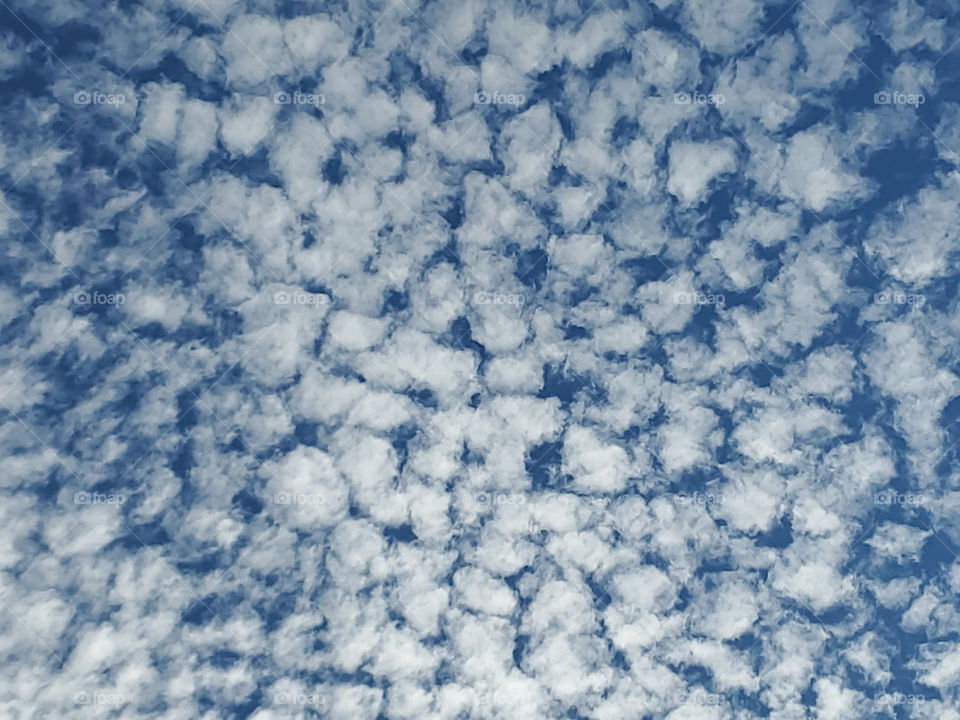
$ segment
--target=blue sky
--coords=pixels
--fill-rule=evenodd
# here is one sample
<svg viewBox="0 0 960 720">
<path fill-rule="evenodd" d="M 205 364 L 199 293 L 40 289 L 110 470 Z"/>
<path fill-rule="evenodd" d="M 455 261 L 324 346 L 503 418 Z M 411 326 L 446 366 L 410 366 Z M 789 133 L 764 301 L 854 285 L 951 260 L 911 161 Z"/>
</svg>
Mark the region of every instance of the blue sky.
<svg viewBox="0 0 960 720">
<path fill-rule="evenodd" d="M 0 508 L 0 713 L 5 717 L 440 719 L 959 718 L 960 384 L 957 247 L 960 242 L 960 28 L 958 3 L 708 0 L 421 3 L 190 2 L 97 4 L 0 0 L 0 237 L 0 443 L 5 457 Z"/>
</svg>

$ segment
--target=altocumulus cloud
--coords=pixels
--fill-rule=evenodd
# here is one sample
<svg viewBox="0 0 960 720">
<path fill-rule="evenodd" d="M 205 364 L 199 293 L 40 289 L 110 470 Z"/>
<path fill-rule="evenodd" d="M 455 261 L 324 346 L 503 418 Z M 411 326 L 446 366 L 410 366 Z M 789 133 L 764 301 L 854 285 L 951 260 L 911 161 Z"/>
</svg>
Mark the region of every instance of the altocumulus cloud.
<svg viewBox="0 0 960 720">
<path fill-rule="evenodd" d="M 0 491 L 0 716 L 13 718 L 322 718 L 352 720 L 499 718 L 960 718 L 960 491 L 960 324 L 957 320 L 960 164 L 960 27 L 953 2 L 673 0 L 550 3 L 373 1 L 342 4 L 185 2 L 134 3 L 0 2 L 0 237 L 0 438 L 4 459 Z"/>
</svg>

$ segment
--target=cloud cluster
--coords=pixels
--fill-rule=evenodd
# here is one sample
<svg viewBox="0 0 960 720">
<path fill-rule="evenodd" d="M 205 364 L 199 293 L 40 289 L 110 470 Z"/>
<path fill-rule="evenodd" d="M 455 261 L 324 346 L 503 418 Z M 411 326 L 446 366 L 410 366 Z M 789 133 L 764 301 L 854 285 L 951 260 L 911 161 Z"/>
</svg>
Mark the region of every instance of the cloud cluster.
<svg viewBox="0 0 960 720">
<path fill-rule="evenodd" d="M 0 508 L 0 716 L 15 717 L 437 718 L 957 718 L 960 514 L 957 486 L 957 189 L 956 19 L 942 7 L 901 0 L 884 3 L 657 0 L 649 4 L 359 2 L 320 8 L 280 3 L 89 4 L 16 1 L 2 9 L 0 80 L 8 97 L 0 125 L 0 334 L 0 443 L 5 457 Z"/>
</svg>

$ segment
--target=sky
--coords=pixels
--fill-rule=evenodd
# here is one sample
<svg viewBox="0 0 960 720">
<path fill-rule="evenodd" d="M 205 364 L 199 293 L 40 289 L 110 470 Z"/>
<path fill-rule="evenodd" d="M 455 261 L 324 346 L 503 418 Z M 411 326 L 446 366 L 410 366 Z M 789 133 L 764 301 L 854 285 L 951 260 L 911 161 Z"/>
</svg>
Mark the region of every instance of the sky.
<svg viewBox="0 0 960 720">
<path fill-rule="evenodd" d="M 0 719 L 69 718 L 412 720 L 526 719 L 614 720 L 960 719 L 960 313 L 960 1 L 702 0 L 504 2 L 189 0 L 99 3 L 76 0 L 0 0 L 0 617 Z"/>
</svg>

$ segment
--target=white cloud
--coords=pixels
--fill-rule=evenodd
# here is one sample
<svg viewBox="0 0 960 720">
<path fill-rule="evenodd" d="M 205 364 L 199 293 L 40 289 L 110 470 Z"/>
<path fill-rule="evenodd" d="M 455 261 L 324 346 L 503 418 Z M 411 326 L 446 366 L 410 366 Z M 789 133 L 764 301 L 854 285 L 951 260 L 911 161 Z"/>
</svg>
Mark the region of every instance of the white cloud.
<svg viewBox="0 0 960 720">
<path fill-rule="evenodd" d="M 736 159 L 732 148 L 726 142 L 717 141 L 705 143 L 675 142 L 671 145 L 670 150 L 668 190 L 685 205 L 698 204 L 706 199 L 706 191 L 712 180 L 725 173 L 732 172 L 736 167 Z"/>
<path fill-rule="evenodd" d="M 844 165 L 845 157 L 837 153 L 822 130 L 810 130 L 792 136 L 787 147 L 781 187 L 785 195 L 802 203 L 816 212 L 820 212 L 834 203 L 848 202 L 864 196 L 867 192 L 867 184 L 856 175 L 845 171 Z"/>
</svg>

